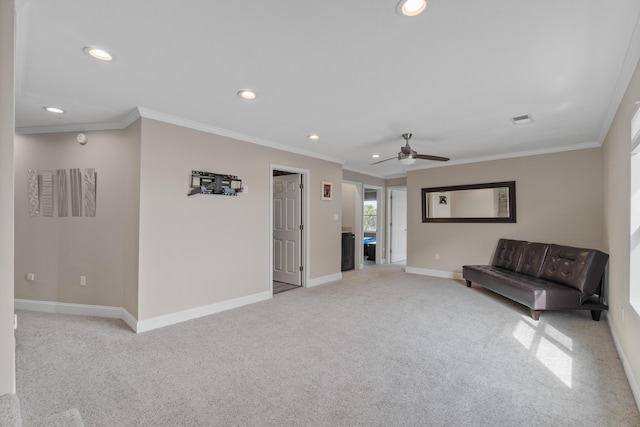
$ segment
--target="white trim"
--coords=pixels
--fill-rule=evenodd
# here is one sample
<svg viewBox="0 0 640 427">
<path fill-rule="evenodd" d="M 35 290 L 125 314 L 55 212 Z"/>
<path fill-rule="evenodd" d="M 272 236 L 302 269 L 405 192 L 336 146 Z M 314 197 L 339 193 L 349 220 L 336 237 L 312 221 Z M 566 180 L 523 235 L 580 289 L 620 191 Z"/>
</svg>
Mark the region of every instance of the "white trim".
<svg viewBox="0 0 640 427">
<path fill-rule="evenodd" d="M 489 161 L 517 158 L 540 155 L 549 154 L 579 150 L 593 148 L 598 148 L 602 146 L 602 144 L 595 141 L 561 146 L 550 147 L 538 150 L 534 150 L 518 152 L 503 153 L 494 155 L 457 160 L 453 160 L 446 162 L 426 162 L 422 164 L 416 163 L 416 166 L 412 166 L 408 171 L 427 169 L 439 167 L 443 167 L 466 164 L 479 163 Z"/>
<path fill-rule="evenodd" d="M 133 330 L 136 331 L 137 325 L 137 320 L 127 310 L 122 307 L 102 306 L 70 303 L 66 303 L 19 299 L 15 299 L 14 304 L 15 310 L 24 310 L 40 312 L 67 314 L 98 317 L 121 319 Z"/>
<path fill-rule="evenodd" d="M 630 42 L 629 43 L 622 66 L 619 73 L 613 93 L 611 97 L 605 117 L 601 124 L 599 138 L 600 144 L 603 144 L 613 122 L 616 114 L 623 99 L 625 93 L 631 81 L 632 77 L 640 58 L 640 14 L 636 19 L 636 21 Z"/>
<path fill-rule="evenodd" d="M 307 287 L 317 286 L 319 285 L 326 284 L 332 282 L 337 281 L 342 279 L 342 273 L 337 273 L 330 275 L 321 277 L 313 279 L 310 279 L 307 284 Z"/>
<path fill-rule="evenodd" d="M 406 273 L 422 275 L 459 280 L 463 280 L 462 272 L 455 272 L 436 270 L 419 268 L 415 267 L 410 267 L 408 266 L 404 268 Z"/>
<path fill-rule="evenodd" d="M 122 311 L 127 311 L 120 307 L 104 306 L 68 303 L 19 299 L 15 299 L 14 306 L 16 310 L 24 310 L 42 312 L 68 314 L 99 317 L 110 318 L 122 318 Z"/>
<path fill-rule="evenodd" d="M 270 183 L 270 193 L 269 222 L 270 226 L 269 230 L 270 242 L 271 242 L 269 252 L 270 265 L 269 269 L 270 273 L 270 284 L 271 294 L 273 290 L 273 212 L 273 171 L 278 170 L 300 174 L 302 178 L 303 189 L 301 202 L 303 211 L 302 250 L 303 273 L 302 278 L 302 287 L 308 286 L 310 265 L 311 265 L 309 254 L 310 254 L 310 213 L 311 171 L 307 169 L 302 169 L 283 165 L 271 164 L 269 181 Z"/>
<path fill-rule="evenodd" d="M 203 306 L 185 310 L 144 320 L 137 321 L 137 333 L 141 333 L 160 328 L 199 318 L 247 305 L 267 300 L 272 298 L 271 292 L 267 291 L 255 294 Z"/>
<path fill-rule="evenodd" d="M 122 308 L 122 313 L 121 320 L 123 320 L 131 329 L 137 333 L 138 333 L 138 323 L 137 319 L 126 310 L 127 309 Z"/>
<path fill-rule="evenodd" d="M 640 388 L 633 374 L 633 372 L 626 356 L 620 343 L 612 323 L 608 318 L 608 313 L 604 313 L 607 317 L 607 322 L 616 348 L 623 365 L 624 370 L 637 405 L 640 411 Z"/>
<path fill-rule="evenodd" d="M 392 231 L 393 229 L 391 225 L 392 219 L 392 190 L 401 191 L 407 193 L 407 189 L 406 184 L 401 186 L 392 186 L 386 187 L 387 214 L 387 221 L 385 222 L 386 248 L 386 254 L 388 255 L 389 263 L 391 263 L 391 249 Z M 406 244 L 405 247 L 405 259 L 401 261 L 406 262 Z M 382 263 L 386 265 L 386 260 Z M 406 202 L 406 196 L 405 199 Z"/>
<path fill-rule="evenodd" d="M 363 183 L 357 181 L 343 180 L 342 183 L 352 185 L 356 188 L 355 205 L 355 230 L 353 230 L 356 242 L 363 242 L 363 204 L 364 196 Z M 354 257 L 354 265 L 355 269 L 363 269 L 364 252 L 363 245 L 360 244 L 355 246 Z"/>
<path fill-rule="evenodd" d="M 273 294 L 269 291 L 251 295 L 178 312 L 139 321 L 125 309 L 121 307 L 102 306 L 44 301 L 15 299 L 14 304 L 15 310 L 24 310 L 51 313 L 67 314 L 88 316 L 121 319 L 136 333 L 140 333 L 217 313 L 250 304 L 271 299 Z"/>
<path fill-rule="evenodd" d="M 297 148 L 279 143 L 225 129 L 167 114 L 150 110 L 142 107 L 137 107 L 142 117 L 164 122 L 208 133 L 227 137 L 251 143 L 285 151 L 337 163 L 342 164 L 346 161 L 307 150 Z"/>
<path fill-rule="evenodd" d="M 372 177 L 383 179 L 387 179 L 395 177 L 406 177 L 406 173 L 396 174 L 398 176 L 389 176 L 382 174 L 372 174 L 369 170 L 369 172 L 349 166 L 350 165 L 343 165 L 343 170 L 345 170 L 361 174 Z"/>
<path fill-rule="evenodd" d="M 120 120 L 108 122 L 63 125 L 59 126 L 21 127 L 15 129 L 15 134 L 32 134 L 91 131 L 124 129 L 140 118 L 146 118 L 208 133 L 227 137 L 288 152 L 341 164 L 343 169 L 373 177 L 385 179 L 401 178 L 407 176 L 407 172 L 387 175 L 381 174 L 374 174 L 345 165 L 345 160 L 286 145 L 197 122 L 140 107 L 136 107 Z M 442 162 L 429 162 L 411 167 L 408 171 L 475 163 L 497 160 L 563 152 L 584 149 L 601 147 L 602 143 L 595 141 L 522 152 L 506 153 L 488 156 Z"/>
<path fill-rule="evenodd" d="M 376 245 L 375 264 L 385 264 L 386 252 L 386 200 L 384 191 L 385 187 L 363 183 L 362 186 L 362 199 L 361 204 L 363 205 L 361 214 L 362 216 L 362 235 L 364 238 L 364 209 L 365 195 L 367 189 L 376 191 L 376 210 L 377 214 L 376 235 Z M 362 243 L 364 239 L 360 238 L 358 242 Z M 364 260 L 364 253 L 363 255 L 363 262 Z"/>
</svg>

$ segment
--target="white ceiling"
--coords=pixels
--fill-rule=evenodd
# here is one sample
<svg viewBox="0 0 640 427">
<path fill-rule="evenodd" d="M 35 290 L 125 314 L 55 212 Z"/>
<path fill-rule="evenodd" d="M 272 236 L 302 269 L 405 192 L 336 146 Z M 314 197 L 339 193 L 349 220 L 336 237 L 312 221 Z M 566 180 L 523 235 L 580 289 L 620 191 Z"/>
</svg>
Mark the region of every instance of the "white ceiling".
<svg viewBox="0 0 640 427">
<path fill-rule="evenodd" d="M 197 0 L 17 0 L 16 128 L 19 133 L 104 129 L 124 126 L 136 110 L 145 116 L 344 163 L 344 168 L 382 177 L 403 176 L 407 169 L 394 160 L 370 167 L 375 152 L 383 159 L 395 156 L 403 142 L 401 133 L 413 132 L 412 147 L 420 153 L 451 157 L 449 164 L 601 145 L 640 55 L 640 0 L 430 0 L 424 13 L 414 18 L 400 17 L 395 11 L 397 0 L 273 0 L 269 1 Z M 98 62 L 82 52 L 89 44 L 111 50 L 117 59 L 109 63 Z M 530 113 L 534 123 L 514 126 L 509 118 Z M 236 93 L 245 87 L 258 92 L 254 101 L 241 100 Z M 56 115 L 42 110 L 43 105 L 60 106 L 66 114 Z M 441 163 L 420 160 L 410 168 L 433 167 Z M 315 143 L 306 137 L 314 132 L 321 136 Z"/>
</svg>

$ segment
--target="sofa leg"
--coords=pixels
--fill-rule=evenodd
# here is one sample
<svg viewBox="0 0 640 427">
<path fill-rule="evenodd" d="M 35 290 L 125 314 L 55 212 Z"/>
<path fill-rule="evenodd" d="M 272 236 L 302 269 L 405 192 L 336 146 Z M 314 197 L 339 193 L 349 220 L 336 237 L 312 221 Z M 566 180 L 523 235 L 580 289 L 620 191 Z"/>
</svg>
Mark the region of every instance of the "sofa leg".
<svg viewBox="0 0 640 427">
<path fill-rule="evenodd" d="M 601 312 L 600 310 L 591 310 L 591 316 L 594 321 L 598 321 L 600 320 Z"/>
<path fill-rule="evenodd" d="M 540 310 L 535 310 L 531 309 L 531 316 L 535 321 L 539 320 L 541 312 Z"/>
<path fill-rule="evenodd" d="M 471 287 L 471 282 L 472 284 L 471 280 L 466 280 L 466 283 L 467 287 Z"/>
</svg>

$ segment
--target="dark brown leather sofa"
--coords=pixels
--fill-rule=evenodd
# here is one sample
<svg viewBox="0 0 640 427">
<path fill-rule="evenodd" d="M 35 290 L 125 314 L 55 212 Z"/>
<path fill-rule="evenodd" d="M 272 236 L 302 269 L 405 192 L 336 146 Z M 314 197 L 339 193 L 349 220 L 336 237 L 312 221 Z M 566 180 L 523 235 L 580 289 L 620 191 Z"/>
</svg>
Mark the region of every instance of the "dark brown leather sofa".
<svg viewBox="0 0 640 427">
<path fill-rule="evenodd" d="M 505 239 L 500 239 L 491 265 L 463 265 L 463 276 L 469 288 L 473 282 L 530 308 L 532 317 L 538 321 L 541 311 L 552 310 L 591 310 L 592 320 L 599 321 L 602 310 L 609 310 L 604 302 L 605 286 L 604 274 L 609 255 L 597 250 Z"/>
</svg>

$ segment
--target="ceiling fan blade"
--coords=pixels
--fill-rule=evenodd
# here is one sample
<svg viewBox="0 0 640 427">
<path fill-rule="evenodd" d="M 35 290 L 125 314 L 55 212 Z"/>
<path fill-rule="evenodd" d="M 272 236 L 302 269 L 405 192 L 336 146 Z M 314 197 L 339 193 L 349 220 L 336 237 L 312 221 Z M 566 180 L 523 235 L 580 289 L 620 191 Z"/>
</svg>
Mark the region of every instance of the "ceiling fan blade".
<svg viewBox="0 0 640 427">
<path fill-rule="evenodd" d="M 379 161 L 371 164 L 372 165 L 374 165 L 384 162 L 391 160 L 397 159 L 399 157 L 395 156 L 394 157 Z"/>
<path fill-rule="evenodd" d="M 419 159 L 427 160 L 440 161 L 448 161 L 451 159 L 444 157 L 436 156 L 432 155 L 416 154 L 416 157 Z"/>
</svg>

